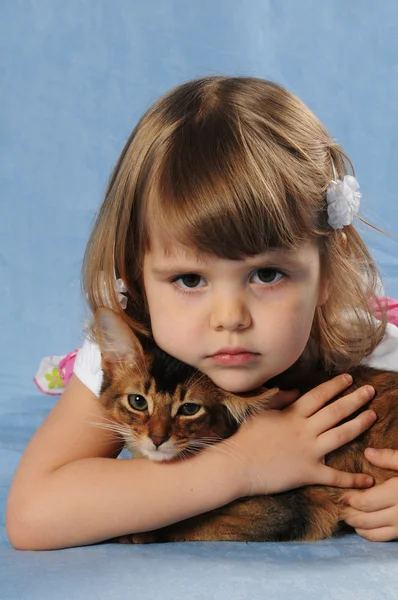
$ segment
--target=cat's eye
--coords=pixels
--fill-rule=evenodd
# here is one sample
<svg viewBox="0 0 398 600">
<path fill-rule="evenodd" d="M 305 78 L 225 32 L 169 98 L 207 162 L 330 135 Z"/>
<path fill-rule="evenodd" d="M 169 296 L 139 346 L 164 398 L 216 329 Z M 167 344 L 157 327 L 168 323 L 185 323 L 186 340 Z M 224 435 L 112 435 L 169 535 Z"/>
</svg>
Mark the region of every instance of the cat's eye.
<svg viewBox="0 0 398 600">
<path fill-rule="evenodd" d="M 142 395 L 138 394 L 129 394 L 127 398 L 128 400 L 129 405 L 134 409 L 139 411 L 143 411 L 147 409 L 148 408 L 148 404 L 146 400 Z"/>
<path fill-rule="evenodd" d="M 178 414 L 185 416 L 192 416 L 194 415 L 200 410 L 201 406 L 200 404 L 192 403 L 185 403 L 178 409 Z"/>
</svg>

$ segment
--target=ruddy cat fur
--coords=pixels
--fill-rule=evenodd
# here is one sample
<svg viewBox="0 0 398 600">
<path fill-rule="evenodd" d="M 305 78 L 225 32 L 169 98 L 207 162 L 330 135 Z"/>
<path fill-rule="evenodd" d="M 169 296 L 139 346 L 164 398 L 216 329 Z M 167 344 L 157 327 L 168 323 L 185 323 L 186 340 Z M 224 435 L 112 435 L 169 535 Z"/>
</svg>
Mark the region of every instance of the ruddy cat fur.
<svg viewBox="0 0 398 600">
<path fill-rule="evenodd" d="M 130 449 L 152 460 L 164 461 L 184 459 L 206 447 L 231 436 L 249 415 L 268 408 L 278 388 L 257 390 L 253 395 L 247 394 L 237 395 L 217 388 L 208 377 L 164 353 L 154 345 L 142 344 L 120 317 L 104 307 L 95 315 L 95 328 L 102 355 L 103 381 L 100 398 L 111 419 L 110 429 L 121 433 Z M 155 531 L 126 535 L 117 541 L 127 543 L 186 541 L 280 541 L 294 540 L 311 541 L 329 537 L 348 529 L 342 522 L 345 507 L 341 499 L 346 490 L 323 486 L 309 486 L 271 496 L 254 496 L 240 499 L 220 508 Z M 398 373 L 377 370 L 361 366 L 351 372 L 354 382 L 342 395 L 347 394 L 366 383 L 374 386 L 377 395 L 362 410 L 371 406 L 377 413 L 377 422 L 366 432 L 326 457 L 326 463 L 339 470 L 368 473 L 374 477 L 376 485 L 394 476 L 395 472 L 377 468 L 366 460 L 363 453 L 366 447 L 398 448 Z M 280 377 L 281 388 L 296 387 L 303 393 L 334 376 L 321 371 L 306 373 L 299 370 L 296 374 L 291 371 L 289 384 Z"/>
</svg>

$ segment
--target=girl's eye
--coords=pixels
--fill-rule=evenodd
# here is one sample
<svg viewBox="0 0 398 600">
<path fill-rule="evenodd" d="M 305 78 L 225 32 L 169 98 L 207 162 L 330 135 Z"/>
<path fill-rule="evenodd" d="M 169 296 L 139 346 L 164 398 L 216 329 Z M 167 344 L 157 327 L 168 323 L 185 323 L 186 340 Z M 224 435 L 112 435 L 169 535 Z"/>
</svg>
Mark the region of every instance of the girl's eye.
<svg viewBox="0 0 398 600">
<path fill-rule="evenodd" d="M 183 289 L 196 289 L 202 287 L 201 283 L 203 283 L 203 278 L 199 275 L 193 273 L 191 274 L 187 274 L 176 277 L 173 282 Z"/>
<path fill-rule="evenodd" d="M 193 403 L 185 403 L 179 408 L 178 413 L 178 414 L 186 416 L 192 416 L 196 414 L 200 409 L 201 405 Z"/>
<path fill-rule="evenodd" d="M 255 283 L 267 284 L 271 284 L 276 283 L 281 280 L 285 276 L 282 272 L 274 268 L 259 268 L 253 275 L 253 279 Z"/>
<path fill-rule="evenodd" d="M 134 409 L 139 411 L 143 411 L 147 409 L 148 408 L 148 404 L 146 400 L 142 395 L 136 394 L 130 394 L 127 399 L 130 406 Z"/>
</svg>

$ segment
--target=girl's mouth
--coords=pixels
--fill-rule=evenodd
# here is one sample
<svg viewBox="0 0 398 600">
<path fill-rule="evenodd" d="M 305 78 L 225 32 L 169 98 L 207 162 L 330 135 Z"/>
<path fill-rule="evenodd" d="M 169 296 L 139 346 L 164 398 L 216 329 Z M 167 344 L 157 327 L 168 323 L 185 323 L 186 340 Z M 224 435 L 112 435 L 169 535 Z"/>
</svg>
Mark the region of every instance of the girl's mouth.
<svg viewBox="0 0 398 600">
<path fill-rule="evenodd" d="M 254 361 L 260 354 L 247 351 L 235 352 L 234 353 L 217 351 L 218 352 L 210 357 L 212 361 L 216 364 L 223 366 L 237 366 L 247 364 Z"/>
</svg>

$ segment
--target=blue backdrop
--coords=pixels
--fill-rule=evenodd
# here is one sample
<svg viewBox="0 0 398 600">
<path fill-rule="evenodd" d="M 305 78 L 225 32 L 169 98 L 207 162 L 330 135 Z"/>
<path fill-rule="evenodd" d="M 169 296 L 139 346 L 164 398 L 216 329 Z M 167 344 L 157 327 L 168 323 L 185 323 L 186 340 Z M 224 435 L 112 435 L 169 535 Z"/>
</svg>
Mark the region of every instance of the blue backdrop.
<svg viewBox="0 0 398 600">
<path fill-rule="evenodd" d="M 387 0 L 200 0 L 0 0 L 1 133 L 0 138 L 0 284 L 1 288 L 0 383 L 0 437 L 4 453 L 3 506 L 9 478 L 27 439 L 54 402 L 35 391 L 32 379 L 42 355 L 67 353 L 81 342 L 82 324 L 87 317 L 79 282 L 81 260 L 89 231 L 104 192 L 109 173 L 138 117 L 164 92 L 182 81 L 206 74 L 232 74 L 260 76 L 284 84 L 308 104 L 352 158 L 363 195 L 361 215 L 389 233 L 398 235 L 397 170 L 398 45 L 397 40 L 398 2 Z M 364 234 L 384 274 L 387 294 L 398 297 L 398 241 L 363 227 Z"/>
</svg>

